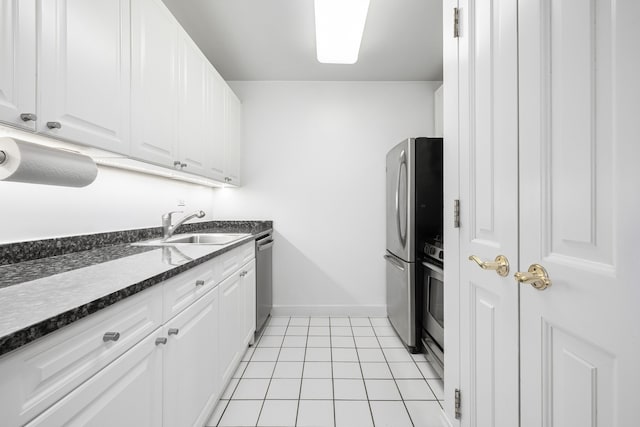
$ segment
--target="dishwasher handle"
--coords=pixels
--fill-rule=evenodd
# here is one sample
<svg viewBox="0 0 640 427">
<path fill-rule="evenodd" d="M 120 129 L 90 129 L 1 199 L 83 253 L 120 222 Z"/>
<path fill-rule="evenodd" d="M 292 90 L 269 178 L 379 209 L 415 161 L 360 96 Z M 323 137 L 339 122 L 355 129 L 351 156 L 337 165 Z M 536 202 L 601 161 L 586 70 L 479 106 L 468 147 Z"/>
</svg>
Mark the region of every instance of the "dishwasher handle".
<svg viewBox="0 0 640 427">
<path fill-rule="evenodd" d="M 272 240 L 265 240 L 263 241 L 259 241 L 257 244 L 257 250 L 260 251 L 266 250 L 270 248 L 274 245 L 274 241 Z"/>
</svg>

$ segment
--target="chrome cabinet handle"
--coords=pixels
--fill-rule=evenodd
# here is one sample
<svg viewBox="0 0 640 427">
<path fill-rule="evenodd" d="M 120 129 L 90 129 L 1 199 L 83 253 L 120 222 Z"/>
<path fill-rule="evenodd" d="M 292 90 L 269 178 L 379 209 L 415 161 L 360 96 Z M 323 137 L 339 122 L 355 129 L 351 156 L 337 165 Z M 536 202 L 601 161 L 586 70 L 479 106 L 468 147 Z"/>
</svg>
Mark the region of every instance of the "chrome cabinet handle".
<svg viewBox="0 0 640 427">
<path fill-rule="evenodd" d="M 108 332 L 103 335 L 103 341 L 106 342 L 113 341 L 115 342 L 116 340 L 117 342 L 120 337 L 120 333 L 118 332 Z"/>
<path fill-rule="evenodd" d="M 21 115 L 20 113 L 20 118 L 25 122 L 32 121 L 36 121 L 37 119 L 37 118 L 36 114 L 30 113 L 22 113 Z"/>
<path fill-rule="evenodd" d="M 49 129 L 59 129 L 62 127 L 60 122 L 47 122 L 46 125 Z"/>
<path fill-rule="evenodd" d="M 182 166 L 180 165 L 182 164 L 181 161 L 177 160 L 176 160 L 173 163 L 174 167 Z"/>
<path fill-rule="evenodd" d="M 188 166 L 187 163 L 181 163 L 180 166 L 182 168 L 186 168 Z"/>
<path fill-rule="evenodd" d="M 168 330 L 168 334 L 169 336 L 174 335 L 178 335 L 179 331 L 179 329 L 177 328 L 171 328 Z"/>
<path fill-rule="evenodd" d="M 514 275 L 515 279 L 520 283 L 526 284 L 530 284 L 536 289 L 542 291 L 549 287 L 552 283 L 548 276 L 546 269 L 542 266 L 538 264 L 533 264 L 529 266 L 528 272 L 516 272 Z"/>
<path fill-rule="evenodd" d="M 167 338 L 165 337 L 160 337 L 155 339 L 155 345 L 158 345 L 163 344 L 163 345 L 167 343 Z"/>
<path fill-rule="evenodd" d="M 479 267 L 485 270 L 496 270 L 497 274 L 503 277 L 507 276 L 509 272 L 509 264 L 508 260 L 504 255 L 500 255 L 496 256 L 495 261 L 483 261 L 478 257 L 474 255 L 470 255 L 468 259 L 477 263 Z"/>
<path fill-rule="evenodd" d="M 197 280 L 195 284 L 197 285 L 195 286 L 202 286 L 206 283 L 205 282 L 204 280 Z"/>
</svg>

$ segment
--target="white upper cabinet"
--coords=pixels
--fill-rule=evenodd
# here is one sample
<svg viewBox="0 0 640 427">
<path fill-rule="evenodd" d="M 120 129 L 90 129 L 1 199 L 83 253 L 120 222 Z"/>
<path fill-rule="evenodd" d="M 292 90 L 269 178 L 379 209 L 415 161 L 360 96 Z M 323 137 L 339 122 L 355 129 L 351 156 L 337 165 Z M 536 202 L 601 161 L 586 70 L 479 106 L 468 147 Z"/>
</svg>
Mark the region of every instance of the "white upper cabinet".
<svg viewBox="0 0 640 427">
<path fill-rule="evenodd" d="M 35 34 L 36 18 L 36 0 L 0 0 L 0 120 L 11 125 L 35 131 L 36 99 L 36 38 Z"/>
<path fill-rule="evenodd" d="M 38 106 L 37 132 L 120 153 L 129 153 L 130 49 L 129 0 L 102 1 L 98 0 L 51 0 L 38 2 L 39 29 L 38 34 L 39 39 Z"/>
<path fill-rule="evenodd" d="M 206 176 L 224 182 L 225 172 L 225 105 L 226 83 L 213 67 L 210 65 L 207 75 L 207 79 L 208 109 L 207 113 L 209 130 L 208 138 L 205 147 Z"/>
<path fill-rule="evenodd" d="M 133 0 L 131 6 L 132 64 L 132 128 L 131 157 L 166 166 L 173 167 L 181 163 L 177 156 L 178 134 L 178 44 L 179 25 L 162 2 L 154 0 Z"/>
<path fill-rule="evenodd" d="M 230 88 L 226 85 L 225 90 L 225 181 L 235 185 L 240 185 L 240 162 L 241 150 L 242 128 L 242 106 L 240 101 Z"/>
<path fill-rule="evenodd" d="M 209 77 L 208 73 L 210 65 L 199 49 L 184 31 L 180 31 L 179 50 L 179 66 L 180 70 L 179 85 L 179 138 L 178 151 L 181 169 L 187 172 L 204 175 L 206 171 L 206 146 L 211 137 L 208 97 L 207 87 Z"/>
</svg>

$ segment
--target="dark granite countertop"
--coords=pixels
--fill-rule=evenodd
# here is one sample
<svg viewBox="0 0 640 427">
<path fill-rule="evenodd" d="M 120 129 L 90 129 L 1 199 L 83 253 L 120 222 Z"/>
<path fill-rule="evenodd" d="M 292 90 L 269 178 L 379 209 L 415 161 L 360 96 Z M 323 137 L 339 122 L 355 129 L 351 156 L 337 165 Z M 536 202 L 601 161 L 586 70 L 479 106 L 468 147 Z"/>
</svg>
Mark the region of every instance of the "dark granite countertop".
<svg viewBox="0 0 640 427">
<path fill-rule="evenodd" d="M 4 245 L 0 245 L 0 349 L 0 356 L 128 297 L 168 279 L 260 236 L 272 229 L 272 221 L 211 221 L 180 226 L 179 232 L 222 232 L 247 233 L 251 235 L 224 246 L 179 244 L 172 246 L 131 246 L 133 242 L 160 237 L 161 228 L 132 230 Z"/>
</svg>

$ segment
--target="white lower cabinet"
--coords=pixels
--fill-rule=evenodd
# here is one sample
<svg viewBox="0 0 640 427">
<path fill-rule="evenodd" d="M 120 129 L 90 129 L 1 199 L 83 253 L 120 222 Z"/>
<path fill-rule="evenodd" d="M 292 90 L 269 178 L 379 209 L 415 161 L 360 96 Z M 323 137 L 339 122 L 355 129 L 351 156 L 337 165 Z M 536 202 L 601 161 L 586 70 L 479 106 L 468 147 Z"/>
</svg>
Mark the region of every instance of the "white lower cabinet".
<svg viewBox="0 0 640 427">
<path fill-rule="evenodd" d="M 244 325 L 243 314 L 244 309 L 243 298 L 244 291 L 239 271 L 225 280 L 219 285 L 221 294 L 220 327 L 220 362 L 222 383 L 225 384 L 229 381 L 234 372 L 236 367 L 242 356 L 241 349 L 244 336 L 243 329 Z"/>
<path fill-rule="evenodd" d="M 240 274 L 242 275 L 242 284 L 244 292 L 243 302 L 244 301 L 244 325 L 243 329 L 244 333 L 243 346 L 253 342 L 256 323 L 256 265 L 255 258 L 248 263 L 244 265 Z"/>
<path fill-rule="evenodd" d="M 216 287 L 191 306 L 164 325 L 163 336 L 169 338 L 163 349 L 164 354 L 163 385 L 164 426 L 192 426 L 204 424 L 220 393 L 221 383 L 218 372 L 219 327 L 219 288 Z"/>
<path fill-rule="evenodd" d="M 77 426 L 110 427 L 117 426 L 156 427 L 162 425 L 162 352 L 157 347 L 155 341 L 157 333 L 152 333 L 122 356 L 32 421 L 26 425 L 30 427 Z"/>
<path fill-rule="evenodd" d="M 2 427 L 33 426 L 90 426 L 183 427 L 204 425 L 252 338 L 255 327 L 255 277 L 254 242 L 251 241 L 168 280 L 19 349 L 0 358 L 0 410 Z"/>
</svg>

